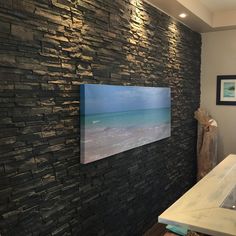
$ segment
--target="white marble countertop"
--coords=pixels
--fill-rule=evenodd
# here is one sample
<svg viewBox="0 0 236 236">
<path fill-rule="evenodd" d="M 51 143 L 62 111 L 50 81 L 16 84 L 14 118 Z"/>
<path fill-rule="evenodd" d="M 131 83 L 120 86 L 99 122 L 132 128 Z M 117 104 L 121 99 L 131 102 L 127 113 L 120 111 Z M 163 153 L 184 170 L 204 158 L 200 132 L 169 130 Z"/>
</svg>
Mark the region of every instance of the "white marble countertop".
<svg viewBox="0 0 236 236">
<path fill-rule="evenodd" d="M 161 223 L 187 227 L 191 230 L 202 233 L 208 234 L 214 236 L 236 236 L 236 210 L 221 208 L 220 206 L 227 196 L 236 185 L 236 155 L 231 154 L 218 165 L 207 175 L 164 212 L 159 217 L 158 221 Z"/>
</svg>

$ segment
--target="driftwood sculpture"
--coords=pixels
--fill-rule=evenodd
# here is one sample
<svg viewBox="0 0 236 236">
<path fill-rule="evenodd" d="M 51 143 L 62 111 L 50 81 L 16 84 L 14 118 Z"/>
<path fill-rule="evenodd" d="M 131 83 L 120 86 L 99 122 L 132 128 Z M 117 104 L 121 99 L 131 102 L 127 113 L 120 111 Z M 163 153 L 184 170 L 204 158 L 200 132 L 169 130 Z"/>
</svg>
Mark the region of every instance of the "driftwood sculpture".
<svg viewBox="0 0 236 236">
<path fill-rule="evenodd" d="M 198 125 L 198 130 L 197 151 L 197 158 L 198 170 L 197 179 L 199 180 L 202 178 L 209 172 L 217 165 L 217 125 L 216 121 L 209 116 L 205 110 L 199 108 L 195 113 L 195 119 L 197 119 L 199 124 Z"/>
</svg>

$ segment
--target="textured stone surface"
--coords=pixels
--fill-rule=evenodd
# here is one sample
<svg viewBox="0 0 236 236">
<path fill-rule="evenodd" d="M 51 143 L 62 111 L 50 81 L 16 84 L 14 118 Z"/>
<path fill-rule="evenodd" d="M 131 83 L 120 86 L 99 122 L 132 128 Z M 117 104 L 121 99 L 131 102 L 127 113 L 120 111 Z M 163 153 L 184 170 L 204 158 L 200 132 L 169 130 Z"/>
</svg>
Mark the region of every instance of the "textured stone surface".
<svg viewBox="0 0 236 236">
<path fill-rule="evenodd" d="M 200 53 L 201 43 L 200 35 L 192 31 L 144 2 L 137 0 L 12 0 L 0 0 L 0 129 L 0 235 L 81 235 L 86 236 L 101 235 L 140 235 L 156 221 L 159 214 L 193 184 L 195 176 L 196 123 L 193 118 L 193 113 L 199 104 Z M 171 86 L 172 102 L 172 134 L 170 138 L 133 149 L 87 165 L 80 165 L 79 157 L 79 86 L 83 83 L 95 83 L 146 86 Z"/>
</svg>

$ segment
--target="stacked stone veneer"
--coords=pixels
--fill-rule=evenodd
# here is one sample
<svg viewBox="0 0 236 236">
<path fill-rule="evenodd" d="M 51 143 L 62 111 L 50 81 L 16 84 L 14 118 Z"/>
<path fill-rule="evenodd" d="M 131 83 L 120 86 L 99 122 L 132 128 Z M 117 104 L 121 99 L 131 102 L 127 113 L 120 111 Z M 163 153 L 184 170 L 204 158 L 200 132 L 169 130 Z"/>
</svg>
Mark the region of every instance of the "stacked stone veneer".
<svg viewBox="0 0 236 236">
<path fill-rule="evenodd" d="M 199 104 L 200 53 L 201 43 L 201 36 L 140 0 L 0 0 L 0 203 L 0 235 L 79 235 L 83 236 L 104 235 L 140 235 L 157 220 L 157 215 L 193 184 L 195 176 L 196 123 L 193 118 L 193 113 Z M 79 87 L 80 83 L 95 83 L 146 86 L 171 86 L 172 102 L 172 134 L 170 138 L 130 150 L 87 165 L 81 165 L 79 161 Z"/>
</svg>

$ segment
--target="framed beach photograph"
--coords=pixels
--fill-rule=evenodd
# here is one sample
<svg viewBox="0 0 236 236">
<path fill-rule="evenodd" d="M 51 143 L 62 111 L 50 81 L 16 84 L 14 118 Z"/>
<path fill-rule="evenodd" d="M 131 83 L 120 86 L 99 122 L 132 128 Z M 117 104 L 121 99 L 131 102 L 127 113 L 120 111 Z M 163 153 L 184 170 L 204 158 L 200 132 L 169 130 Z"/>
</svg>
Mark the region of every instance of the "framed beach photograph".
<svg viewBox="0 0 236 236">
<path fill-rule="evenodd" d="M 216 101 L 216 105 L 236 105 L 236 75 L 220 75 L 222 76 L 217 76 L 217 92 Z"/>
<path fill-rule="evenodd" d="M 80 86 L 80 155 L 81 163 L 85 164 L 105 158 L 124 151 L 169 137 L 171 133 L 171 97 L 170 88 L 164 87 L 149 87 L 127 86 L 92 84 L 85 84 Z"/>
</svg>

